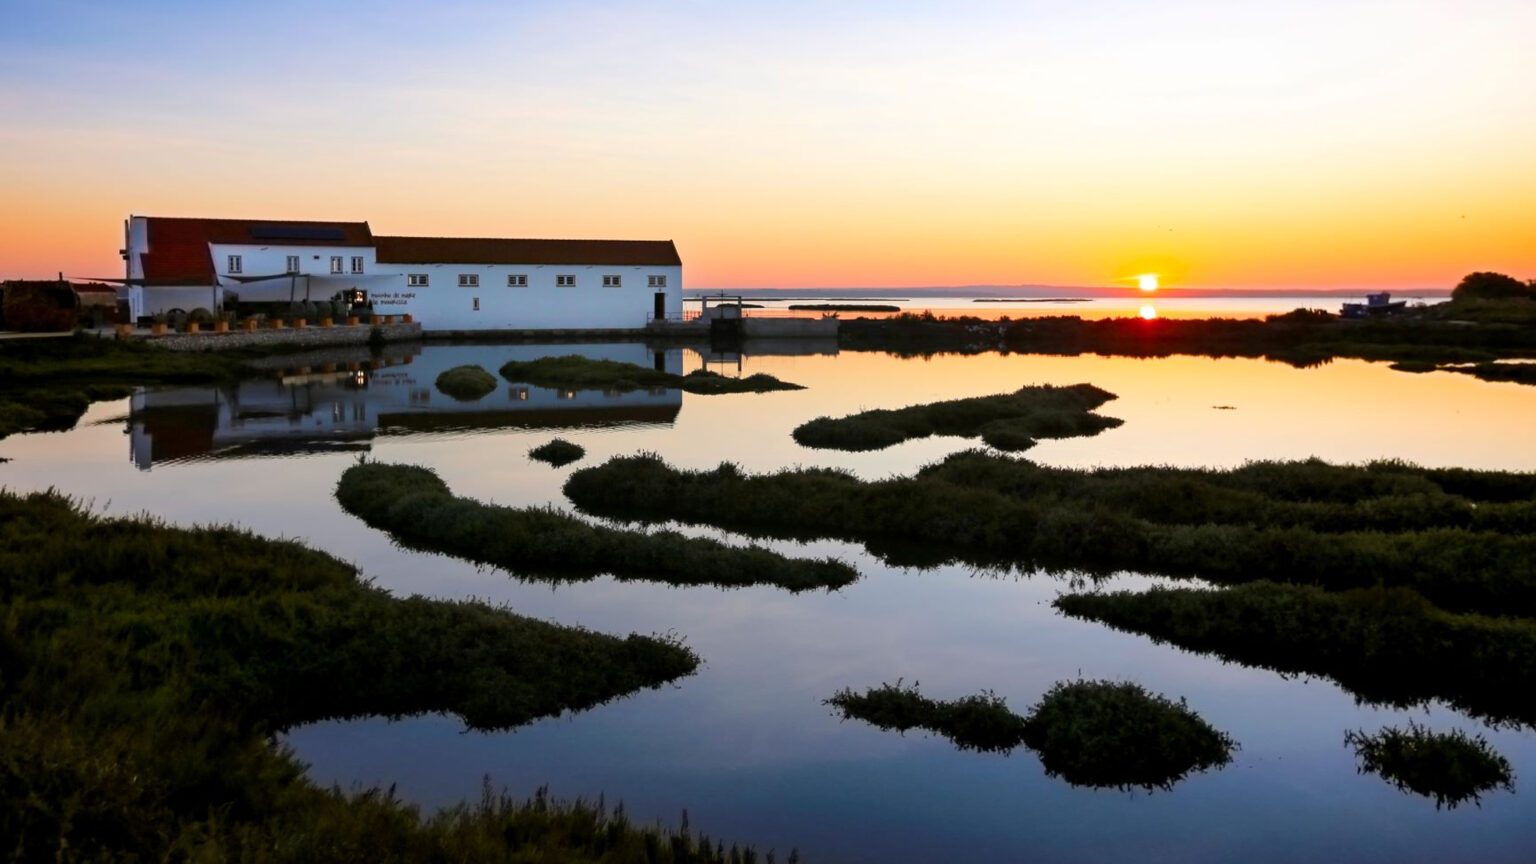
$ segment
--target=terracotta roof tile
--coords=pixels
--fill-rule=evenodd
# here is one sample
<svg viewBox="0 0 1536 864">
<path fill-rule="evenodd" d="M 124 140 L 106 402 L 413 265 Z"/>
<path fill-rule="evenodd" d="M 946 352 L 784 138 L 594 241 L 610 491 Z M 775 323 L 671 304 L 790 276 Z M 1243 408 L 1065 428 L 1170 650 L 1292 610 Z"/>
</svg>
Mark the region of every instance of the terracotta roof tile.
<svg viewBox="0 0 1536 864">
<path fill-rule="evenodd" d="M 148 248 L 140 257 L 146 283 L 153 285 L 204 285 L 213 283 L 215 272 L 208 248 L 209 243 L 238 244 L 372 246 L 371 230 L 366 222 L 336 222 L 146 217 Z"/>
</svg>

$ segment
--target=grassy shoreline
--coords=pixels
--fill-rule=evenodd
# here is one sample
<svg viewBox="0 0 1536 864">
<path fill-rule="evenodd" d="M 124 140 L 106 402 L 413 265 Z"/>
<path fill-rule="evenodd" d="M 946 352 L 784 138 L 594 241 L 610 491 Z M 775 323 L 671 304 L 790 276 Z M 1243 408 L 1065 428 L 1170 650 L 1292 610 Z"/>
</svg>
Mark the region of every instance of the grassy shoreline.
<svg viewBox="0 0 1536 864">
<path fill-rule="evenodd" d="M 725 861 L 731 857 L 682 832 L 636 826 L 590 805 L 495 796 L 430 817 L 378 790 L 350 794 L 320 789 L 272 735 L 294 725 L 329 718 L 453 711 L 472 728 L 505 728 L 589 707 L 693 673 L 699 658 L 675 640 L 633 635 L 623 638 L 528 619 L 484 604 L 395 597 L 362 581 L 350 565 L 294 542 L 266 540 L 229 527 L 174 528 L 148 520 L 93 517 L 57 494 L 0 495 L 0 719 L 0 828 L 7 854 L 18 860 L 410 861 L 464 859 L 598 861 L 624 849 L 631 858 L 664 848 L 678 860 Z"/>
<path fill-rule="evenodd" d="M 1093 435 L 1121 424 L 1120 420 L 1091 413 L 1116 396 L 1091 385 L 1081 384 L 1062 387 L 1047 385 L 1025 386 L 1012 393 L 927 403 L 899 409 L 866 411 L 838 418 L 818 417 L 795 428 L 791 435 L 803 446 L 854 451 L 877 450 L 912 439 L 938 435 L 977 437 L 998 450 L 1016 451 L 1035 446 L 1037 438 L 1062 438 Z"/>
<path fill-rule="evenodd" d="M 1236 585 L 1264 580 L 1315 584 L 1338 590 L 1382 584 L 1412 588 L 1448 610 L 1503 615 L 1536 615 L 1536 503 L 1526 500 L 1536 484 L 1532 474 L 1426 469 L 1400 463 L 1340 467 L 1318 462 L 1262 463 L 1221 471 L 1156 468 L 1079 470 L 1049 468 L 1002 455 L 967 450 L 925 467 L 913 476 L 866 482 L 834 469 L 802 469 L 747 476 L 728 463 L 710 471 L 677 470 L 653 456 L 618 457 L 571 474 L 564 493 L 581 511 L 636 521 L 674 520 L 720 527 L 757 536 L 827 537 L 860 543 L 890 563 L 928 565 L 954 560 L 980 566 L 1106 575 L 1129 570 Z"/>
<path fill-rule="evenodd" d="M 784 382 L 762 373 L 739 379 L 700 369 L 686 375 L 678 375 L 634 364 L 608 360 L 596 360 L 575 354 L 525 361 L 509 361 L 499 368 L 500 375 L 510 382 L 569 389 L 595 389 L 625 391 L 648 387 L 676 388 L 701 395 L 805 389 L 800 385 Z"/>
<path fill-rule="evenodd" d="M 521 577 L 557 581 L 587 579 L 609 572 L 618 580 L 637 579 L 679 585 L 709 585 L 725 587 L 771 584 L 792 591 L 838 588 L 856 581 L 858 573 L 840 561 L 789 558 L 759 547 L 735 548 L 707 538 L 689 538 L 675 532 L 640 533 L 597 526 L 551 509 L 500 507 L 454 496 L 432 471 L 414 466 L 362 463 L 345 470 L 335 492 L 343 508 L 403 543 L 503 568 Z"/>
</svg>

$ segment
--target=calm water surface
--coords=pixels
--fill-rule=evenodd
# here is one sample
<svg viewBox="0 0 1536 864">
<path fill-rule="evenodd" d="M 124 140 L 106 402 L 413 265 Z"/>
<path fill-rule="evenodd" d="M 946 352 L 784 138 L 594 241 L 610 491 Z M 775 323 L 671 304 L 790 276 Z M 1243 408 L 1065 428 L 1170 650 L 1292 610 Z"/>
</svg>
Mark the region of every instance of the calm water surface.
<svg viewBox="0 0 1536 864">
<path fill-rule="evenodd" d="M 706 659 L 698 675 L 596 709 L 500 734 L 467 733 L 454 716 L 321 723 L 285 736 L 322 784 L 396 784 L 400 795 L 430 808 L 477 796 L 484 778 L 521 795 L 546 782 L 557 796 L 622 799 L 633 816 L 677 820 L 685 807 L 696 830 L 815 861 L 1047 860 L 1052 861 L 1527 861 L 1536 858 L 1536 737 L 1530 730 L 1491 730 L 1439 705 L 1409 713 L 1361 707 L 1335 685 L 1232 666 L 1055 614 L 1049 602 L 1068 585 L 1057 577 L 888 568 L 848 543 L 774 544 L 793 554 L 837 554 L 856 564 L 864 578 L 840 592 L 795 596 L 773 589 L 672 588 L 600 579 L 552 588 L 444 557 L 401 550 L 339 509 L 330 494 L 339 475 L 358 456 L 432 466 L 457 493 L 505 504 L 565 504 L 559 486 L 572 469 L 647 450 L 683 467 L 711 467 L 727 459 L 755 472 L 797 465 L 840 466 L 869 479 L 908 473 L 971 442 L 939 437 L 862 455 L 809 450 L 792 442 L 790 429 L 819 415 L 1002 392 L 1030 383 L 1093 383 L 1120 396 L 1100 410 L 1127 422 L 1094 438 L 1044 442 L 1027 455 L 1046 464 L 1232 466 L 1251 459 L 1406 460 L 1430 465 L 1533 470 L 1536 390 L 1443 373 L 1415 376 L 1352 360 L 1301 370 L 1262 361 L 981 355 L 908 359 L 800 345 L 799 353 L 714 356 L 634 345 L 442 346 L 405 350 L 375 367 L 344 356 L 252 380 L 236 388 L 167 390 L 94 406 L 76 430 L 0 441 L 0 482 L 13 491 L 54 487 L 111 514 L 149 512 L 178 523 L 234 522 L 266 535 L 298 538 L 350 561 L 389 591 L 501 602 L 524 614 L 607 632 L 678 633 Z M 860 689 L 903 678 L 937 699 L 993 690 L 1022 714 L 1055 682 L 1081 676 L 1135 681 L 1188 704 L 1242 744 L 1233 764 L 1153 794 L 1084 790 L 1047 777 L 1027 749 L 1003 756 L 959 752 L 943 738 L 889 733 L 834 717 L 821 702 L 842 687 Z M 1357 771 L 1343 733 L 1408 721 L 1482 734 L 1515 765 L 1518 788 L 1448 812 Z M 508 359 L 574 352 L 684 371 L 764 372 L 810 387 L 800 392 L 701 397 L 673 390 L 573 394 L 509 384 L 474 404 L 457 403 L 431 388 L 439 370 L 469 362 L 494 370 Z M 526 450 L 559 435 L 587 447 L 586 459 L 562 470 L 526 459 Z M 1147 585 L 1146 577 L 1124 575 L 1117 586 Z"/>
</svg>

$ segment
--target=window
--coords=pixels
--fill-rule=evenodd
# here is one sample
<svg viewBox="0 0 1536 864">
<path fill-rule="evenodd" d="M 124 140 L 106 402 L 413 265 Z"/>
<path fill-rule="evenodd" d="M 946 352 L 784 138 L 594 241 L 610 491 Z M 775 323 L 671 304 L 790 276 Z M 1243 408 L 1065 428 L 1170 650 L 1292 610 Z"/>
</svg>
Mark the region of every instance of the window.
<svg viewBox="0 0 1536 864">
<path fill-rule="evenodd" d="M 230 274 L 238 274 L 242 273 L 242 266 L 243 264 L 241 255 L 229 255 L 227 258 L 227 272 Z"/>
<path fill-rule="evenodd" d="M 300 256 L 296 255 L 288 255 L 286 258 L 285 272 L 289 274 L 295 274 L 299 273 L 300 265 Z"/>
<path fill-rule="evenodd" d="M 524 274 L 513 274 L 507 276 L 507 287 L 527 287 L 527 276 Z"/>
<path fill-rule="evenodd" d="M 480 311 L 480 299 L 477 297 L 473 298 L 472 311 Z"/>
<path fill-rule="evenodd" d="M 362 274 L 364 271 L 364 256 L 351 256 L 351 274 Z"/>
<path fill-rule="evenodd" d="M 429 284 L 429 274 L 407 274 L 407 287 L 427 287 Z"/>
<path fill-rule="evenodd" d="M 478 274 L 459 274 L 458 279 L 458 283 L 459 287 L 479 287 L 479 281 Z"/>
<path fill-rule="evenodd" d="M 648 286 L 651 288 L 665 288 L 667 283 L 667 277 L 664 275 L 652 275 L 648 277 Z"/>
<path fill-rule="evenodd" d="M 510 387 L 508 393 L 509 399 L 515 401 L 528 401 L 530 394 L 529 387 Z"/>
<path fill-rule="evenodd" d="M 576 281 L 576 277 L 573 275 L 556 275 L 556 287 L 575 287 Z"/>
<path fill-rule="evenodd" d="M 602 286 L 612 288 L 621 287 L 621 275 L 604 275 L 602 278 Z"/>
<path fill-rule="evenodd" d="M 343 256 L 330 256 L 330 272 L 333 274 L 341 274 L 343 271 Z"/>
</svg>

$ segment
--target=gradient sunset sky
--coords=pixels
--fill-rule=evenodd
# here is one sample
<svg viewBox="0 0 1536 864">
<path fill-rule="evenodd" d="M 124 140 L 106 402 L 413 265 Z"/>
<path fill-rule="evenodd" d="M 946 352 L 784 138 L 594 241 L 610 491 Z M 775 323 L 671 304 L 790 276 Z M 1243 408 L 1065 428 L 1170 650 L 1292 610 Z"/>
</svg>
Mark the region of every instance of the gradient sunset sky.
<svg viewBox="0 0 1536 864">
<path fill-rule="evenodd" d="M 1108 285 L 1152 271 L 1169 287 L 1447 288 L 1473 269 L 1536 278 L 1536 9 L 1533 0 L 1262 2 L 771 2 L 285 2 L 0 0 L 0 278 L 121 275 L 122 219 L 136 215 L 366 220 L 381 234 L 675 239 L 684 258 L 685 287 L 823 287 L 997 284 Z"/>
</svg>

